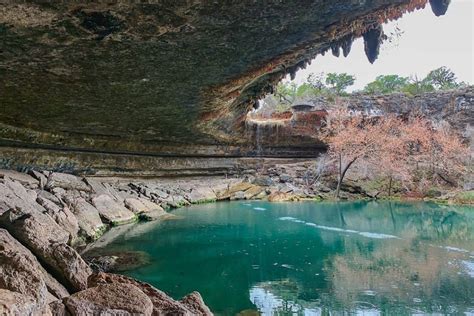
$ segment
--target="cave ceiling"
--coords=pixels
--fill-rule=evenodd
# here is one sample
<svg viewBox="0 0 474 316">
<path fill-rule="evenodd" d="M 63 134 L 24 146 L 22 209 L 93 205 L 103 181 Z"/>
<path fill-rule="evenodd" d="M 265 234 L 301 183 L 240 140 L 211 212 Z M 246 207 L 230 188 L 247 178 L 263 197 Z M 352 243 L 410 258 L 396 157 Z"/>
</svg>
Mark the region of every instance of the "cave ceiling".
<svg viewBox="0 0 474 316">
<path fill-rule="evenodd" d="M 185 0 L 171 1 L 160 0 L 151 2 L 50 2 L 9 2 L 0 5 L 0 145 L 35 146 L 58 148 L 79 148 L 94 150 L 157 153 L 168 145 L 178 152 L 186 146 L 239 144 L 245 142 L 243 135 L 245 115 L 260 97 L 272 91 L 274 85 L 286 75 L 306 66 L 316 55 L 327 52 L 342 56 L 348 55 L 353 39 L 363 36 L 369 61 L 374 62 L 383 36 L 380 24 L 426 5 L 427 0 L 357 0 L 227 1 Z M 433 11 L 442 14 L 444 1 L 431 0 Z"/>
</svg>

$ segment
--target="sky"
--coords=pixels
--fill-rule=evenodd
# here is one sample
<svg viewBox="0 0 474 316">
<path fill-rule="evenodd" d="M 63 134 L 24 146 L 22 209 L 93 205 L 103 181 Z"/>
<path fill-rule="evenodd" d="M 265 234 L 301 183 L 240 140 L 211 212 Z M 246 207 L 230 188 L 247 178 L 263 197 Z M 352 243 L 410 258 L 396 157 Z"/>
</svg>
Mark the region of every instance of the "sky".
<svg viewBox="0 0 474 316">
<path fill-rule="evenodd" d="M 294 81 L 298 84 L 304 82 L 310 73 L 331 72 L 341 73 L 345 72 L 356 76 L 356 82 L 348 91 L 360 90 L 368 83 L 374 80 L 377 75 L 397 74 L 405 77 L 416 76 L 423 79 L 431 70 L 444 66 L 450 67 L 460 80 L 474 85 L 474 0 L 452 0 L 445 16 L 436 17 L 432 12 L 429 4 L 423 9 L 408 13 L 398 20 L 384 25 L 384 31 L 388 35 L 398 27 L 403 33 L 393 41 L 382 44 L 380 55 L 373 65 L 368 62 L 364 52 L 363 40 L 360 38 L 353 43 L 351 54 L 346 58 L 342 57 L 336 58 L 329 52 L 324 56 L 319 55 L 306 69 L 298 72 Z"/>
</svg>

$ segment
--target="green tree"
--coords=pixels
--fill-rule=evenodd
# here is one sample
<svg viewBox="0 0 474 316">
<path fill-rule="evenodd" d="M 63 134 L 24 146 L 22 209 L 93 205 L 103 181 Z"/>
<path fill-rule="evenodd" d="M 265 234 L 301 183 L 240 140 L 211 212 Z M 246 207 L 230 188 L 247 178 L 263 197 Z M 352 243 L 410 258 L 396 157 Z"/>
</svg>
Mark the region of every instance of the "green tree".
<svg viewBox="0 0 474 316">
<path fill-rule="evenodd" d="M 376 77 L 375 81 L 371 82 L 372 83 L 367 84 L 363 90 L 363 92 L 370 94 L 385 94 L 397 92 L 401 91 L 405 87 L 409 84 L 409 78 L 396 75 L 381 75 Z"/>
<path fill-rule="evenodd" d="M 277 85 L 276 89 L 275 94 L 278 98 L 280 103 L 292 104 L 294 101 L 297 95 L 297 91 L 298 87 L 295 83 L 284 83 L 282 82 Z"/>
<path fill-rule="evenodd" d="M 325 74 L 321 72 L 322 73 L 312 73 L 307 77 L 306 82 L 307 84 L 313 88 L 316 93 L 317 94 L 321 94 L 324 90 L 328 90 L 324 82 L 325 80 Z"/>
<path fill-rule="evenodd" d="M 444 66 L 431 71 L 424 80 L 426 83 L 430 84 L 438 90 L 444 90 L 453 89 L 458 87 L 461 85 L 457 81 L 456 76 L 453 71 L 448 68 Z"/>
<path fill-rule="evenodd" d="M 325 81 L 331 91 L 338 95 L 344 94 L 346 89 L 354 84 L 355 80 L 355 77 L 346 73 L 336 74 L 338 73 L 328 73 Z"/>
<path fill-rule="evenodd" d="M 410 78 L 409 82 L 401 89 L 402 92 L 413 95 L 417 95 L 423 93 L 430 92 L 435 90 L 434 86 L 428 81 L 426 79 L 420 80 L 417 76 L 413 76 L 415 77 Z"/>
</svg>

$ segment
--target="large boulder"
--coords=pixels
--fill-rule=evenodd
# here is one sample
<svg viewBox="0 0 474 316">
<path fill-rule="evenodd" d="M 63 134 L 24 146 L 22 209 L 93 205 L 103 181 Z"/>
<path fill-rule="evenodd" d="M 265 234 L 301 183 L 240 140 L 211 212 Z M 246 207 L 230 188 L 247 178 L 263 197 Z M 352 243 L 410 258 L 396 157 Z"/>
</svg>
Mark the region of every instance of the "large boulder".
<svg viewBox="0 0 474 316">
<path fill-rule="evenodd" d="M 253 199 L 260 195 L 261 193 L 265 191 L 266 190 L 262 187 L 257 185 L 254 185 L 245 191 L 244 192 L 244 198 L 248 200 Z"/>
<path fill-rule="evenodd" d="M 77 291 L 86 288 L 87 278 L 91 274 L 91 269 L 77 253 L 74 249 L 67 245 L 69 238 L 69 233 L 63 229 L 49 216 L 38 211 L 25 211 L 19 208 L 9 210 L 0 216 L 0 226 L 4 227 L 18 240 L 29 248 L 39 259 L 47 265 L 62 282 L 73 291 Z"/>
<path fill-rule="evenodd" d="M 0 169 L 0 178 L 8 178 L 12 180 L 16 181 L 30 188 L 35 188 L 39 186 L 39 181 L 36 179 L 25 173 L 18 172 L 13 170 L 10 170 Z"/>
<path fill-rule="evenodd" d="M 291 193 L 287 192 L 276 191 L 276 192 L 271 193 L 268 197 L 268 201 L 271 202 L 283 202 L 294 201 L 298 201 L 300 200 L 299 196 L 295 195 Z"/>
<path fill-rule="evenodd" d="M 119 225 L 129 223 L 134 221 L 138 218 L 134 213 L 129 210 L 124 206 L 113 199 L 107 195 L 104 194 L 97 196 L 92 199 L 92 204 L 96 207 L 99 212 L 100 216 L 108 223 L 112 225 Z"/>
<path fill-rule="evenodd" d="M 193 188 L 190 193 L 189 193 L 185 196 L 188 201 L 193 204 L 204 203 L 209 202 L 216 201 L 217 197 L 215 193 L 211 188 L 207 187 L 196 187 L 198 188 Z"/>
<path fill-rule="evenodd" d="M 4 289 L 0 289 L 0 315 L 13 315 L 17 316 L 28 315 L 38 315 L 47 316 L 52 315 L 48 305 L 41 305 L 37 303 L 34 299 L 26 295 L 16 292 Z"/>
<path fill-rule="evenodd" d="M 25 188 L 20 182 L 14 181 L 6 176 L 2 179 L 0 179 L 0 201 L 2 205 L 0 207 L 0 214 L 7 210 L 11 208 L 19 207 L 25 210 L 38 210 L 45 213 L 45 209 L 36 203 L 37 194 L 35 191 Z"/>
<path fill-rule="evenodd" d="M 255 184 L 259 186 L 270 186 L 274 184 L 274 182 L 271 177 L 267 176 L 258 176 L 253 180 L 253 184 Z"/>
<path fill-rule="evenodd" d="M 77 239 L 79 230 L 79 225 L 77 219 L 67 206 L 59 206 L 53 202 L 39 195 L 36 200 L 38 204 L 42 206 L 50 217 L 53 218 L 58 225 L 70 234 L 69 243 L 74 244 Z"/>
<path fill-rule="evenodd" d="M 64 303 L 69 311 L 72 315 L 119 315 L 123 316 L 128 315 L 152 315 L 153 307 L 150 298 L 137 287 L 131 284 L 111 283 L 113 284 L 101 284 L 76 293 L 64 299 Z"/>
<path fill-rule="evenodd" d="M 246 182 L 241 182 L 229 186 L 228 188 L 223 191 L 218 192 L 217 196 L 218 200 L 222 200 L 231 199 L 238 192 L 244 192 L 254 186 L 253 185 L 253 184 Z"/>
<path fill-rule="evenodd" d="M 179 301 L 174 300 L 166 294 L 147 283 L 141 282 L 125 276 L 101 272 L 99 273 L 93 274 L 89 277 L 88 286 L 95 287 L 102 284 L 107 284 L 132 285 L 138 288 L 150 298 L 153 305 L 153 315 L 184 315 L 188 316 L 195 315 L 212 315 L 212 313 L 204 303 L 201 296 L 198 292 L 193 292 Z"/>
<path fill-rule="evenodd" d="M 61 299 L 69 295 L 66 289 L 45 270 L 31 252 L 15 239 L 4 229 L 0 229 L 0 288 L 20 293 L 32 298 L 38 305 L 43 306 L 53 300 Z"/>
<path fill-rule="evenodd" d="M 218 199 L 223 200 L 227 199 L 234 200 L 251 199 L 257 197 L 261 193 L 265 191 L 265 189 L 258 185 L 246 182 L 241 182 L 231 186 L 226 190 L 218 194 Z"/>
<path fill-rule="evenodd" d="M 52 188 L 61 188 L 67 190 L 75 190 L 89 192 L 91 191 L 91 187 L 85 183 L 82 179 L 76 176 L 69 174 L 53 172 L 46 174 L 48 181 L 48 186 Z"/>
<path fill-rule="evenodd" d="M 79 230 L 79 235 L 90 241 L 95 240 L 101 236 L 106 230 L 106 226 L 102 222 L 100 217 L 99 212 L 94 206 L 87 202 L 84 198 L 80 197 L 74 197 L 74 198 L 66 196 L 65 200 L 67 204 L 72 211 L 76 218 L 78 222 Z"/>
<path fill-rule="evenodd" d="M 142 198 L 126 198 L 124 201 L 125 206 L 136 215 L 146 219 L 157 219 L 162 216 L 167 216 L 168 214 L 161 206 L 146 199 Z"/>
</svg>

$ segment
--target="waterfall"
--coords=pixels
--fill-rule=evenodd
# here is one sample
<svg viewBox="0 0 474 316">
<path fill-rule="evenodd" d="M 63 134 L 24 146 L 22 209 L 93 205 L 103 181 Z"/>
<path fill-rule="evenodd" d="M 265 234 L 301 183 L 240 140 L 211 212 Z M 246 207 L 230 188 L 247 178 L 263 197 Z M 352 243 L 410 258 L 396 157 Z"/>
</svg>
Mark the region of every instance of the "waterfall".
<svg viewBox="0 0 474 316">
<path fill-rule="evenodd" d="M 257 157 L 261 157 L 262 155 L 262 133 L 261 124 L 256 124 L 255 140 L 256 148 L 256 155 Z"/>
</svg>

